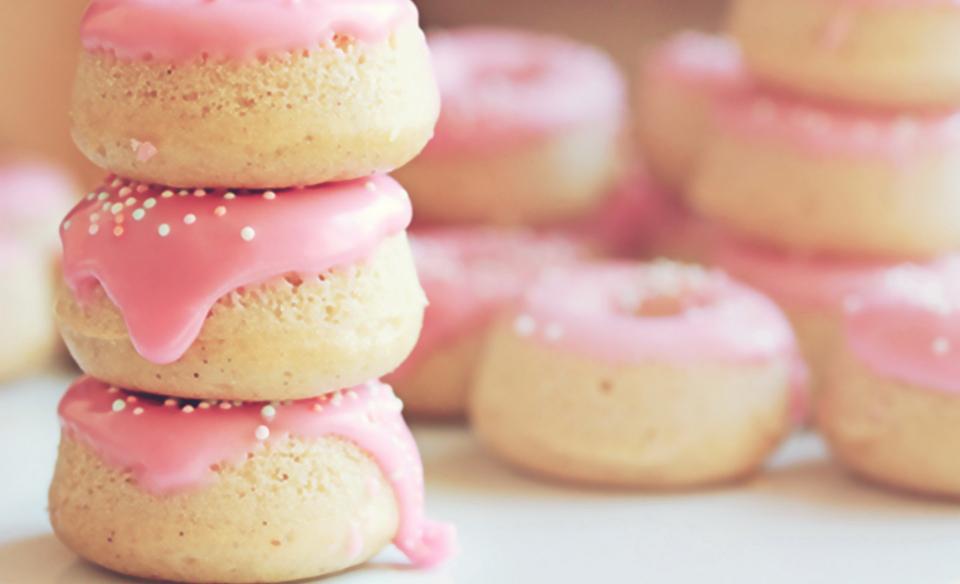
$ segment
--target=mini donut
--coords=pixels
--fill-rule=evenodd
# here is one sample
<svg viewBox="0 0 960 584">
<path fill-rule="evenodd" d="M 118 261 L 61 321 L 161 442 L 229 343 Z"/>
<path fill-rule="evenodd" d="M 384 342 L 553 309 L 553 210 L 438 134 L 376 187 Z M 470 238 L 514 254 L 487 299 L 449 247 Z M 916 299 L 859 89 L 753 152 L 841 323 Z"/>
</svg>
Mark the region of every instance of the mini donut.
<svg viewBox="0 0 960 584">
<path fill-rule="evenodd" d="M 54 354 L 57 344 L 56 335 L 50 308 L 53 302 L 52 278 L 49 259 L 25 243 L 9 237 L 0 231 L 0 324 L 0 381 L 5 381 L 35 369 L 47 362 Z"/>
<path fill-rule="evenodd" d="M 65 280 L 59 292 L 56 311 L 63 338 L 83 371 L 115 385 L 164 395 L 205 399 L 298 399 L 356 384 L 394 370 L 410 353 L 420 330 L 425 301 L 404 231 L 411 218 L 410 199 L 397 183 L 384 175 L 370 179 L 276 192 L 205 190 L 181 191 L 118 179 L 87 195 L 62 224 Z"/>
<path fill-rule="evenodd" d="M 639 141 L 652 174 L 662 185 L 681 192 L 690 182 L 712 129 L 711 109 L 714 101 L 743 90 L 749 83 L 749 77 L 743 66 L 737 45 L 727 38 L 687 30 L 672 37 L 655 51 L 645 63 L 638 92 L 637 120 Z"/>
<path fill-rule="evenodd" d="M 770 83 L 811 95 L 850 102 L 895 107 L 910 106 L 950 106 L 960 102 L 960 71 L 948 56 L 960 52 L 960 5 L 950 0 L 738 0 L 733 2 L 730 23 L 732 33 L 742 46 L 745 60 L 756 76 Z"/>
<path fill-rule="evenodd" d="M 665 262 L 650 264 L 589 264 L 546 272 L 493 328 L 470 402 L 470 418 L 479 437 L 493 452 L 522 470 L 561 480 L 609 486 L 656 488 L 695 487 L 738 479 L 756 471 L 789 430 L 791 399 L 797 363 L 795 343 L 788 321 L 770 300 L 716 272 Z"/>
<path fill-rule="evenodd" d="M 691 203 L 702 215 L 759 241 L 800 251 L 902 258 L 930 256 L 960 248 L 960 141 L 960 113 L 955 111 L 916 113 L 890 113 L 821 104 L 769 93 L 756 92 L 726 101 L 717 108 L 717 132 L 702 161 L 691 194 Z"/>
<path fill-rule="evenodd" d="M 477 364 L 490 327 L 500 310 L 517 299 L 539 271 L 549 266 L 571 261 L 583 252 L 574 240 L 556 235 L 539 235 L 529 231 L 486 228 L 435 228 L 413 232 L 411 241 L 420 279 L 429 301 L 420 338 L 410 358 L 387 379 L 404 402 L 408 413 L 416 416 L 441 418 L 465 416 L 469 391 L 475 378 Z"/>
<path fill-rule="evenodd" d="M 242 2 L 123 0 L 94 0 L 85 14 L 81 29 L 82 50 L 73 97 L 73 138 L 79 148 L 94 164 L 131 179 L 180 187 L 281 188 L 357 178 L 394 169 L 412 159 L 430 138 L 439 110 L 438 94 L 416 8 L 410 0 L 249 0 Z"/>
<path fill-rule="evenodd" d="M 712 256 L 715 265 L 745 283 L 769 296 L 783 309 L 793 324 L 801 350 L 813 376 L 812 389 L 820 387 L 842 337 L 843 310 L 860 292 L 882 284 L 903 262 L 869 258 L 856 258 L 797 254 L 760 246 L 728 236 L 716 238 Z"/>
<path fill-rule="evenodd" d="M 167 581 L 241 583 L 290 581 L 333 573 L 366 562 L 392 540 L 417 568 L 441 563 L 452 552 L 456 537 L 452 527 L 424 519 L 423 471 L 416 445 L 400 414 L 402 406 L 388 386 L 374 382 L 306 401 L 265 404 L 176 400 L 125 391 L 86 376 L 70 387 L 59 405 L 62 433 L 57 464 L 49 495 L 50 520 L 59 539 L 83 558 L 112 570 L 133 576 Z"/>
<path fill-rule="evenodd" d="M 843 339 L 823 392 L 818 401 L 818 424 L 836 457 L 855 474 L 878 483 L 919 493 L 960 498 L 960 462 L 950 445 L 960 443 L 960 321 L 960 269 L 955 265 L 937 268 L 903 268 L 881 285 L 861 293 L 848 308 L 843 326 Z"/>
<path fill-rule="evenodd" d="M 501 225 L 556 223 L 577 216 L 596 206 L 618 181 L 623 161 L 622 127 L 626 110 L 624 80 L 610 58 L 596 49 L 566 39 L 515 30 L 491 28 L 468 28 L 432 33 L 428 36 L 443 103 L 435 137 L 419 158 L 394 174 L 412 195 L 418 220 L 427 223 L 479 223 Z"/>
</svg>

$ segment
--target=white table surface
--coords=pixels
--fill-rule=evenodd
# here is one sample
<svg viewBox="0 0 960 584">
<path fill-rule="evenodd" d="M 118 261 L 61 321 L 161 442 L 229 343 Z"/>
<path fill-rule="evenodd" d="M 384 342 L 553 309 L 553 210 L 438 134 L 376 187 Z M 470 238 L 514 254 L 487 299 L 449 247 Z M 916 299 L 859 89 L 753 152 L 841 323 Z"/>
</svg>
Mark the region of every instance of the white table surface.
<svg viewBox="0 0 960 584">
<path fill-rule="evenodd" d="M 448 565 L 429 574 L 390 566 L 401 557 L 391 549 L 375 564 L 324 581 L 342 584 L 426 582 L 431 583 L 606 583 L 610 582 L 815 584 L 822 583 L 960 584 L 960 506 L 906 497 L 852 481 L 829 461 L 820 440 L 810 434 L 796 437 L 783 448 L 765 474 L 740 487 L 704 492 L 668 495 L 593 491 L 539 483 L 505 469 L 487 456 L 461 427 L 416 426 L 426 466 L 430 515 L 455 522 L 460 530 L 462 553 Z M 46 490 L 52 471 L 58 432 L 54 407 L 69 378 L 53 374 L 0 388 L 0 584 L 79 584 L 131 582 L 84 563 L 59 544 L 50 531 L 46 515 Z"/>
</svg>

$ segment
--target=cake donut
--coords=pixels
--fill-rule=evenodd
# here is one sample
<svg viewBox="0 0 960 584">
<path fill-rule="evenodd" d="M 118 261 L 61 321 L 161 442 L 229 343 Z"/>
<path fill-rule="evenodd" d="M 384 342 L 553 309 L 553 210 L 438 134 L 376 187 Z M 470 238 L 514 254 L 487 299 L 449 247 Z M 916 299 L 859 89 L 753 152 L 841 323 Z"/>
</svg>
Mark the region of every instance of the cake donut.
<svg viewBox="0 0 960 584">
<path fill-rule="evenodd" d="M 284 191 L 176 190 L 118 179 L 87 195 L 62 224 L 65 278 L 56 305 L 57 319 L 68 348 L 84 371 L 113 385 L 159 394 L 204 399 L 298 399 L 357 384 L 393 370 L 406 358 L 416 342 L 426 303 L 404 233 L 412 215 L 408 196 L 394 180 L 382 175 L 366 179 Z"/>
<path fill-rule="evenodd" d="M 960 51 L 960 6 L 951 0 L 738 0 L 733 2 L 730 23 L 732 33 L 742 46 L 746 62 L 754 73 L 767 82 L 807 94 L 851 102 L 896 107 L 909 105 L 926 106 L 948 106 L 960 102 L 960 73 L 950 58 L 944 58 Z"/>
<path fill-rule="evenodd" d="M 932 256 L 960 247 L 960 192 L 956 187 L 960 178 L 960 114 L 955 111 L 912 113 L 894 113 L 824 104 L 759 91 L 724 101 L 717 109 L 717 132 L 702 161 L 691 194 L 691 205 L 706 217 L 760 241 L 801 251 L 888 257 Z"/>
<path fill-rule="evenodd" d="M 500 311 L 520 296 L 538 272 L 552 265 L 571 261 L 584 252 L 574 240 L 554 235 L 540 235 L 529 231 L 486 228 L 436 228 L 413 232 L 411 242 L 419 276 L 429 301 L 419 341 L 409 359 L 395 372 L 387 378 L 405 404 L 408 414 L 430 417 L 456 417 L 465 415 L 469 392 L 475 378 L 477 365 L 491 325 Z"/>
<path fill-rule="evenodd" d="M 387 385 L 371 382 L 318 398 L 277 404 L 182 401 L 126 391 L 85 376 L 68 389 L 59 406 L 62 433 L 57 464 L 49 495 L 49 513 L 59 539 L 85 559 L 126 575 L 169 581 L 241 583 L 290 581 L 333 573 L 366 562 L 392 540 L 416 567 L 429 567 L 443 561 L 456 547 L 453 527 L 424 519 L 423 469 L 416 445 L 401 415 L 402 405 Z"/>
<path fill-rule="evenodd" d="M 415 4 L 408 0 L 251 0 L 240 2 L 125 0 L 93 0 L 81 24 L 82 46 L 72 104 L 73 136 L 78 148 L 95 164 L 131 179 L 181 187 L 278 188 L 357 178 L 394 169 L 412 159 L 430 138 L 439 110 L 439 98 Z"/>
<path fill-rule="evenodd" d="M 749 78 L 742 64 L 739 51 L 735 43 L 728 38 L 690 31 L 675 35 L 654 51 L 644 65 L 638 90 L 637 120 L 639 141 L 652 174 L 663 185 L 677 191 L 683 190 L 691 181 L 699 159 L 712 131 L 712 102 L 744 90 L 749 84 Z"/>
<path fill-rule="evenodd" d="M 890 486 L 921 493 L 960 498 L 960 465 L 953 449 L 947 446 L 960 442 L 960 334 L 960 271 L 955 264 L 933 268 L 902 268 L 884 283 L 860 294 L 848 308 L 843 327 L 844 338 L 818 404 L 818 422 L 836 457 L 857 475 Z"/>
<path fill-rule="evenodd" d="M 443 104 L 434 139 L 415 161 L 394 174 L 411 192 L 419 219 L 426 223 L 544 224 L 568 219 L 596 206 L 617 182 L 622 166 L 622 128 L 625 112 L 625 89 L 622 77 L 610 58 L 596 49 L 561 38 L 507 29 L 470 28 L 430 33 L 429 41 Z"/>
<path fill-rule="evenodd" d="M 662 261 L 647 265 L 621 263 L 580 265 L 546 272 L 494 326 L 470 401 L 470 418 L 480 439 L 496 454 L 521 469 L 560 480 L 615 486 L 654 488 L 693 487 L 739 479 L 757 470 L 788 431 L 797 370 L 796 346 L 788 321 L 770 300 L 716 272 Z"/>
</svg>

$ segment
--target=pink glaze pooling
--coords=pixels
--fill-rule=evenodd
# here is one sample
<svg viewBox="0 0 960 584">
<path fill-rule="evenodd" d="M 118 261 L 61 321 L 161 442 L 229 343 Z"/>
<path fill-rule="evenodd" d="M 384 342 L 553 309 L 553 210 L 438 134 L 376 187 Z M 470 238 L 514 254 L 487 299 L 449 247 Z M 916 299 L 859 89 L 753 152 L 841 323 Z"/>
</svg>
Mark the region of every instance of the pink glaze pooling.
<svg viewBox="0 0 960 584">
<path fill-rule="evenodd" d="M 83 303 L 99 284 L 122 313 L 135 348 L 146 359 L 161 365 L 178 360 L 198 336 L 206 316 L 218 299 L 241 287 L 258 284 L 289 273 L 320 274 L 334 268 L 354 264 L 368 257 L 385 238 L 403 231 L 411 220 L 412 211 L 407 193 L 392 179 L 384 175 L 365 179 L 306 188 L 263 193 L 196 190 L 177 191 L 116 179 L 88 196 L 71 212 L 61 226 L 64 255 L 63 271 L 67 283 Z"/>
<path fill-rule="evenodd" d="M 426 148 L 424 155 L 492 149 L 519 141 L 551 136 L 583 124 L 619 125 L 625 114 L 625 84 L 619 71 L 610 58 L 597 49 L 560 38 L 508 29 L 486 28 L 466 28 L 431 33 L 428 38 L 443 103 L 434 139 Z"/>
<path fill-rule="evenodd" d="M 883 283 L 861 293 L 846 307 L 845 332 L 850 350 L 865 365 L 878 374 L 922 388 L 951 393 L 960 393 L 960 261 L 951 259 L 927 268 L 908 266 L 890 272 Z"/>
<path fill-rule="evenodd" d="M 655 51 L 647 62 L 646 75 L 648 83 L 657 83 L 662 79 L 713 95 L 724 95 L 747 88 L 751 82 L 745 67 L 737 44 L 729 38 L 692 31 L 684 31 L 672 37 Z"/>
<path fill-rule="evenodd" d="M 180 61 L 205 56 L 245 60 L 272 53 L 310 49 L 329 42 L 337 35 L 347 36 L 369 44 L 384 41 L 402 24 L 418 22 L 417 7 L 409 0 L 94 0 L 87 9 L 81 25 L 81 41 L 87 51 L 107 50 L 124 59 L 157 59 L 165 61 Z"/>
<path fill-rule="evenodd" d="M 719 123 L 730 131 L 756 139 L 766 140 L 822 156 L 836 155 L 854 158 L 878 158 L 900 163 L 920 154 L 936 153 L 945 149 L 960 147 L 960 110 L 918 111 L 885 111 L 839 104 L 828 104 L 813 100 L 779 94 L 768 90 L 759 89 L 731 96 L 718 102 L 716 114 Z"/>
<path fill-rule="evenodd" d="M 779 358 L 793 360 L 798 353 L 790 325 L 779 309 L 764 296 L 731 280 L 721 273 L 664 262 L 643 265 L 628 263 L 586 264 L 548 271 L 527 291 L 516 312 L 514 322 L 516 333 L 576 353 L 583 353 L 609 362 L 634 363 L 655 359 L 680 364 L 702 361 L 753 363 Z"/>
<path fill-rule="evenodd" d="M 426 520 L 424 514 L 423 470 L 416 444 L 401 415 L 402 405 L 389 387 L 377 381 L 314 399 L 272 405 L 274 416 L 264 414 L 265 404 L 246 403 L 238 406 L 227 402 L 197 402 L 165 401 L 116 389 L 90 377 L 82 377 L 69 389 L 58 406 L 63 431 L 92 448 L 106 463 L 130 472 L 139 487 L 158 497 L 202 487 L 216 480 L 212 464 L 242 464 L 247 454 L 262 448 L 263 444 L 292 436 L 309 441 L 335 435 L 355 444 L 374 458 L 395 492 L 401 521 L 394 542 L 417 567 L 429 567 L 444 561 L 455 548 L 455 528 Z"/>
</svg>

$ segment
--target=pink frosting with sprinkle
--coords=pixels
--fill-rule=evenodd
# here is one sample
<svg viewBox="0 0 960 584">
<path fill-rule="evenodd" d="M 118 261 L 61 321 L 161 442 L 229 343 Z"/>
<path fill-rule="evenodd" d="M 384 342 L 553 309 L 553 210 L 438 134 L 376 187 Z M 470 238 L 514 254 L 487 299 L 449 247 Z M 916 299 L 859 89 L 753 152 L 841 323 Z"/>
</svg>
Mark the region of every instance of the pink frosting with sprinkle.
<svg viewBox="0 0 960 584">
<path fill-rule="evenodd" d="M 579 264 L 548 271 L 527 291 L 516 312 L 515 326 L 518 333 L 575 353 L 584 353 L 603 360 L 619 363 L 643 362 L 653 359 L 682 364 L 699 361 L 759 362 L 780 357 L 793 358 L 797 350 L 791 327 L 782 312 L 766 297 L 731 280 L 721 273 L 667 263 L 641 265 L 630 263 Z"/>
<path fill-rule="evenodd" d="M 750 78 L 743 63 L 739 48 L 736 43 L 729 38 L 692 31 L 684 31 L 672 37 L 655 51 L 650 57 L 646 66 L 646 78 L 652 83 L 663 80 L 689 87 L 698 91 L 716 95 L 723 95 L 744 89 L 750 85 Z"/>
<path fill-rule="evenodd" d="M 152 58 L 167 61 L 179 61 L 207 55 L 236 59 L 250 59 L 264 54 L 312 48 L 331 41 L 335 35 L 344 35 L 369 44 L 384 41 L 402 24 L 418 21 L 417 7 L 409 0 L 94 0 L 87 9 L 81 25 L 81 41 L 87 51 L 109 50 L 121 58 L 132 59 Z"/>
<path fill-rule="evenodd" d="M 307 441 L 335 435 L 353 443 L 372 456 L 395 491 L 400 520 L 394 542 L 416 566 L 427 567 L 443 562 L 455 549 L 455 532 L 453 526 L 427 521 L 424 516 L 423 470 L 417 447 L 401 415 L 402 405 L 389 386 L 374 382 L 318 398 L 274 405 L 275 415 L 269 418 L 262 415 L 263 404 L 208 404 L 185 413 L 178 402 L 165 405 L 163 399 L 120 391 L 90 377 L 82 377 L 67 391 L 58 408 L 63 431 L 91 448 L 108 464 L 130 472 L 140 488 L 159 497 L 207 485 L 217 478 L 211 467 L 216 464 L 242 464 L 247 454 L 260 449 L 265 441 L 271 442 L 293 436 Z M 267 438 L 256 434 L 261 425 L 269 430 Z"/>
<path fill-rule="evenodd" d="M 900 162 L 918 154 L 929 154 L 948 149 L 960 147 L 960 109 L 931 111 L 884 111 L 838 104 L 828 104 L 814 100 L 780 94 L 773 91 L 757 90 L 733 95 L 728 99 L 720 100 L 717 107 L 717 121 L 730 131 L 756 139 L 767 140 L 815 154 L 826 156 L 836 155 L 853 158 L 879 158 Z"/>
<path fill-rule="evenodd" d="M 488 325 L 501 309 L 518 298 L 539 272 L 549 266 L 571 261 L 583 252 L 573 240 L 559 236 L 539 235 L 532 232 L 475 228 L 436 228 L 411 233 L 411 241 L 421 283 L 429 301 L 420 338 L 412 355 L 394 375 L 396 379 L 415 369 L 424 358 L 450 342 Z"/>
<path fill-rule="evenodd" d="M 960 393 L 960 260 L 950 259 L 929 268 L 910 266 L 891 271 L 883 284 L 862 292 L 847 308 L 844 327 L 849 348 L 862 363 L 878 374 L 923 388 L 950 393 Z"/>
<path fill-rule="evenodd" d="M 274 192 L 176 191 L 117 179 L 85 198 L 68 216 L 60 228 L 64 251 L 63 271 L 67 283 L 83 303 L 98 283 L 122 313 L 135 348 L 146 359 L 158 364 L 172 363 L 182 356 L 198 336 L 208 313 L 218 299 L 241 287 L 258 284 L 289 273 L 317 274 L 365 260 L 385 238 L 402 232 L 410 223 L 412 212 L 408 196 L 399 184 L 387 176 Z"/>
<path fill-rule="evenodd" d="M 442 108 L 434 139 L 426 148 L 424 155 L 495 148 L 514 141 L 548 136 L 582 124 L 601 123 L 619 123 L 625 114 L 625 85 L 619 70 L 609 57 L 597 49 L 561 38 L 509 29 L 487 28 L 466 28 L 431 33 L 428 38 L 441 93 Z"/>
</svg>

